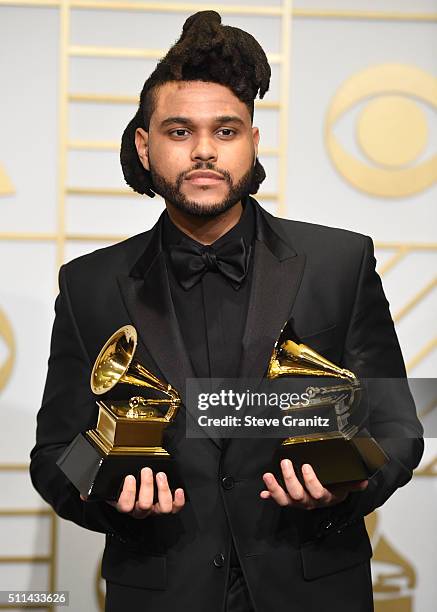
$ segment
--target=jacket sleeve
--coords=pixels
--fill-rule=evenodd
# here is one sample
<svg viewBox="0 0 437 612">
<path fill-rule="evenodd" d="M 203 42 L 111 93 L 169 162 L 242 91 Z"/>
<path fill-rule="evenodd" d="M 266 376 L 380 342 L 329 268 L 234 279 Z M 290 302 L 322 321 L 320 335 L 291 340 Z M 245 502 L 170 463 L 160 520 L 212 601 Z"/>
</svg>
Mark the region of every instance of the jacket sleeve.
<svg viewBox="0 0 437 612">
<path fill-rule="evenodd" d="M 373 244 L 369 237 L 365 237 L 361 266 L 357 284 L 354 303 L 346 335 L 342 365 L 357 374 L 366 386 L 368 399 L 368 427 L 372 436 L 378 441 L 389 457 L 389 462 L 375 473 L 369 480 L 369 485 L 364 491 L 351 493 L 344 502 L 333 507 L 330 522 L 333 527 L 346 526 L 370 513 L 385 502 L 398 488 L 406 484 L 412 477 L 413 470 L 419 463 L 423 453 L 423 428 L 417 417 L 415 405 L 408 384 L 402 355 L 380 278 L 376 271 Z"/>
<path fill-rule="evenodd" d="M 95 426 L 97 418 L 97 407 L 89 384 L 91 365 L 74 318 L 68 294 L 66 275 L 67 266 L 62 266 L 59 275 L 60 291 L 55 304 L 55 319 L 53 327 L 47 377 L 41 406 L 37 418 L 36 444 L 31 452 L 30 474 L 33 485 L 40 494 L 53 508 L 58 515 L 90 530 L 105 533 L 112 533 L 121 537 L 128 536 L 133 519 L 120 513 L 106 502 L 83 502 L 77 490 L 68 480 L 56 464 L 57 459 L 77 434 Z"/>
</svg>

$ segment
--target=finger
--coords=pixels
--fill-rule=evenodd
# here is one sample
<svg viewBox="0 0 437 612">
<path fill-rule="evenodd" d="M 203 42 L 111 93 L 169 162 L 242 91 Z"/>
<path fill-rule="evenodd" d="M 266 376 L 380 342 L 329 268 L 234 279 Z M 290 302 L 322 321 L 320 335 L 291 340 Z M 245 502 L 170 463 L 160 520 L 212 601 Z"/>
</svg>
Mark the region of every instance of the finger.
<svg viewBox="0 0 437 612">
<path fill-rule="evenodd" d="M 285 459 L 281 461 L 281 467 L 284 479 L 284 483 L 286 487 L 288 493 L 292 500 L 296 502 L 304 504 L 308 502 L 310 498 L 308 494 L 297 478 L 295 474 L 294 469 L 292 463 L 289 459 Z"/>
<path fill-rule="evenodd" d="M 332 493 L 322 485 L 317 476 L 314 470 L 310 464 L 303 464 L 302 467 L 302 472 L 304 480 L 305 486 L 309 494 L 316 504 L 327 504 L 331 502 L 333 497 Z"/>
<path fill-rule="evenodd" d="M 80 495 L 80 499 L 83 501 L 87 501 L 87 498 L 81 494 Z"/>
<path fill-rule="evenodd" d="M 136 510 L 143 511 L 150 511 L 152 507 L 153 503 L 154 488 L 153 475 L 153 470 L 149 467 L 144 467 L 141 471 L 141 484 L 138 499 L 136 506 Z"/>
<path fill-rule="evenodd" d="M 264 499 L 268 499 L 271 498 L 271 495 L 269 491 L 268 490 L 264 490 L 260 492 L 260 497 Z"/>
<path fill-rule="evenodd" d="M 164 472 L 159 472 L 156 476 L 156 480 L 158 488 L 158 512 L 167 513 L 171 513 L 173 505 L 173 501 L 172 494 L 169 487 L 167 477 Z"/>
<path fill-rule="evenodd" d="M 263 475 L 263 479 L 266 485 L 271 496 L 279 505 L 284 506 L 289 505 L 289 498 L 287 494 L 284 490 L 278 483 L 276 479 L 272 473 L 266 473 Z"/>
<path fill-rule="evenodd" d="M 179 512 L 184 505 L 185 503 L 185 497 L 183 489 L 179 488 L 175 490 L 172 512 L 172 513 L 176 513 Z"/>
<path fill-rule="evenodd" d="M 124 513 L 131 512 L 135 506 L 136 488 L 136 478 L 132 475 L 128 475 L 125 479 L 123 488 L 118 500 L 118 502 L 115 506 L 118 511 Z"/>
</svg>

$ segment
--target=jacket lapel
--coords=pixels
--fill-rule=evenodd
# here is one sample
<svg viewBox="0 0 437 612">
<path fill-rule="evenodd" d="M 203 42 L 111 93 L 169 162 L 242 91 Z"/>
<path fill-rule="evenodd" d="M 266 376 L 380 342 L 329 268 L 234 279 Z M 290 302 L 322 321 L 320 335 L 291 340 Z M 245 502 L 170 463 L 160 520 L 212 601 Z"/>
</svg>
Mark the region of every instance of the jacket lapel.
<svg viewBox="0 0 437 612">
<path fill-rule="evenodd" d="M 172 385 L 179 393 L 187 411 L 195 421 L 194 426 L 198 429 L 197 420 L 199 413 L 194 413 L 194 409 L 186 399 L 186 382 L 188 378 L 195 378 L 195 374 L 183 340 L 171 297 L 164 252 L 162 248 L 161 238 L 163 217 L 161 216 L 153 230 L 152 236 L 146 250 L 132 269 L 129 275 L 119 275 L 118 280 L 120 289 L 125 305 L 133 324 L 137 330 L 139 338 L 155 365 L 153 373 Z M 221 444 L 217 433 L 217 439 L 211 438 L 219 448 Z"/>
<path fill-rule="evenodd" d="M 242 343 L 242 355 L 239 376 L 258 378 L 264 376 L 277 338 L 286 321 L 290 318 L 293 305 L 302 279 L 305 263 L 305 255 L 297 253 L 283 234 L 280 225 L 281 221 L 270 215 L 253 200 L 257 217 L 257 231 L 254 260 L 254 271 L 246 325 Z"/>
</svg>

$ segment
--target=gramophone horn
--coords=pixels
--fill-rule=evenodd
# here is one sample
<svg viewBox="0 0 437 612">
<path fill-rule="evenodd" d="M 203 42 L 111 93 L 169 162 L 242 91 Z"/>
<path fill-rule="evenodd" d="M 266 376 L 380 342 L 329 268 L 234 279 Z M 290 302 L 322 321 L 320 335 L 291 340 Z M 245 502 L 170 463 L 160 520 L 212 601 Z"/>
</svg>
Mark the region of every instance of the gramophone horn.
<svg viewBox="0 0 437 612">
<path fill-rule="evenodd" d="M 305 344 L 296 342 L 296 336 L 292 328 L 290 321 L 288 321 L 283 328 L 275 345 L 273 351 L 268 367 L 267 376 L 270 379 L 292 375 L 334 377 L 336 378 L 347 379 L 353 383 L 357 382 L 356 376 L 348 370 L 336 365 Z"/>
<path fill-rule="evenodd" d="M 92 369 L 90 382 L 93 393 L 99 395 L 106 393 L 118 384 L 127 384 L 145 388 L 150 388 L 162 392 L 173 401 L 178 400 L 179 396 L 174 388 L 162 381 L 134 359 L 137 343 L 137 333 L 134 327 L 129 324 L 118 329 L 108 340 L 101 350 Z M 154 400 L 153 404 L 161 401 L 168 403 L 168 399 L 164 400 Z"/>
</svg>

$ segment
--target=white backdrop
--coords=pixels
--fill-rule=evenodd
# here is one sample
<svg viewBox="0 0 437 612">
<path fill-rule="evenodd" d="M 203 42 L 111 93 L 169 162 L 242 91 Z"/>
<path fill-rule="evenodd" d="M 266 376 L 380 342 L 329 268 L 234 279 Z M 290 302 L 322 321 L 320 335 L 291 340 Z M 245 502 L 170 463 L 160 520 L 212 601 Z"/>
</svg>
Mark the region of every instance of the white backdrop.
<svg viewBox="0 0 437 612">
<path fill-rule="evenodd" d="M 45 378 L 59 263 L 150 227 L 162 211 L 162 201 L 125 195 L 117 148 L 124 127 L 135 112 L 135 99 L 157 58 L 145 50 L 164 50 L 177 39 L 189 10 L 178 10 L 148 11 L 144 2 L 138 2 L 139 10 L 102 10 L 77 7 L 78 2 L 0 2 L 0 85 L 2 89 L 0 131 L 0 589 L 69 589 L 72 612 L 99 610 L 97 572 L 103 544 L 102 537 L 60 520 L 53 521 L 45 506 L 32 489 L 26 471 L 29 452 L 34 443 L 35 422 Z M 262 161 L 268 173 L 261 202 L 268 210 L 292 218 L 355 230 L 372 236 L 376 243 L 378 264 L 411 377 L 435 377 L 435 294 L 437 163 L 437 0 L 380 0 L 309 0 L 256 2 L 240 1 L 241 14 L 223 14 L 223 22 L 244 28 L 256 36 L 272 59 L 273 82 L 264 107 L 257 108 L 255 121 L 261 129 Z M 437 497 L 437 446 L 431 437 L 413 482 L 395 494 L 384 507 L 367 520 L 374 547 L 373 572 L 377 612 L 427 612 L 434 609 L 437 592 L 434 570 L 437 543 L 433 534 Z M 393 133 L 394 150 L 415 145 L 414 116 L 425 129 L 426 140 L 417 156 L 398 168 L 388 160 L 382 182 L 396 192 L 388 198 L 357 187 L 349 175 L 349 165 L 335 165 L 328 143 L 331 132 L 351 156 L 371 166 L 357 128 L 362 117 L 377 134 L 380 117 L 367 104 L 391 94 L 391 116 L 402 118 L 402 96 L 414 104 L 415 116 L 406 114 Z M 330 127 L 328 113 L 352 77 L 363 95 Z M 431 420 L 434 397 L 418 398 L 425 424 Z M 394 173 L 409 170 L 410 195 L 403 195 Z M 416 190 L 418 166 L 428 163 L 428 187 Z M 393 65 L 397 65 L 402 87 L 384 89 Z M 379 91 L 369 90 L 369 69 L 381 74 Z M 236 7 L 234 2 L 221 0 L 220 7 Z M 273 14 L 255 14 L 264 7 Z M 414 19 L 401 18 L 414 10 Z"/>
</svg>

